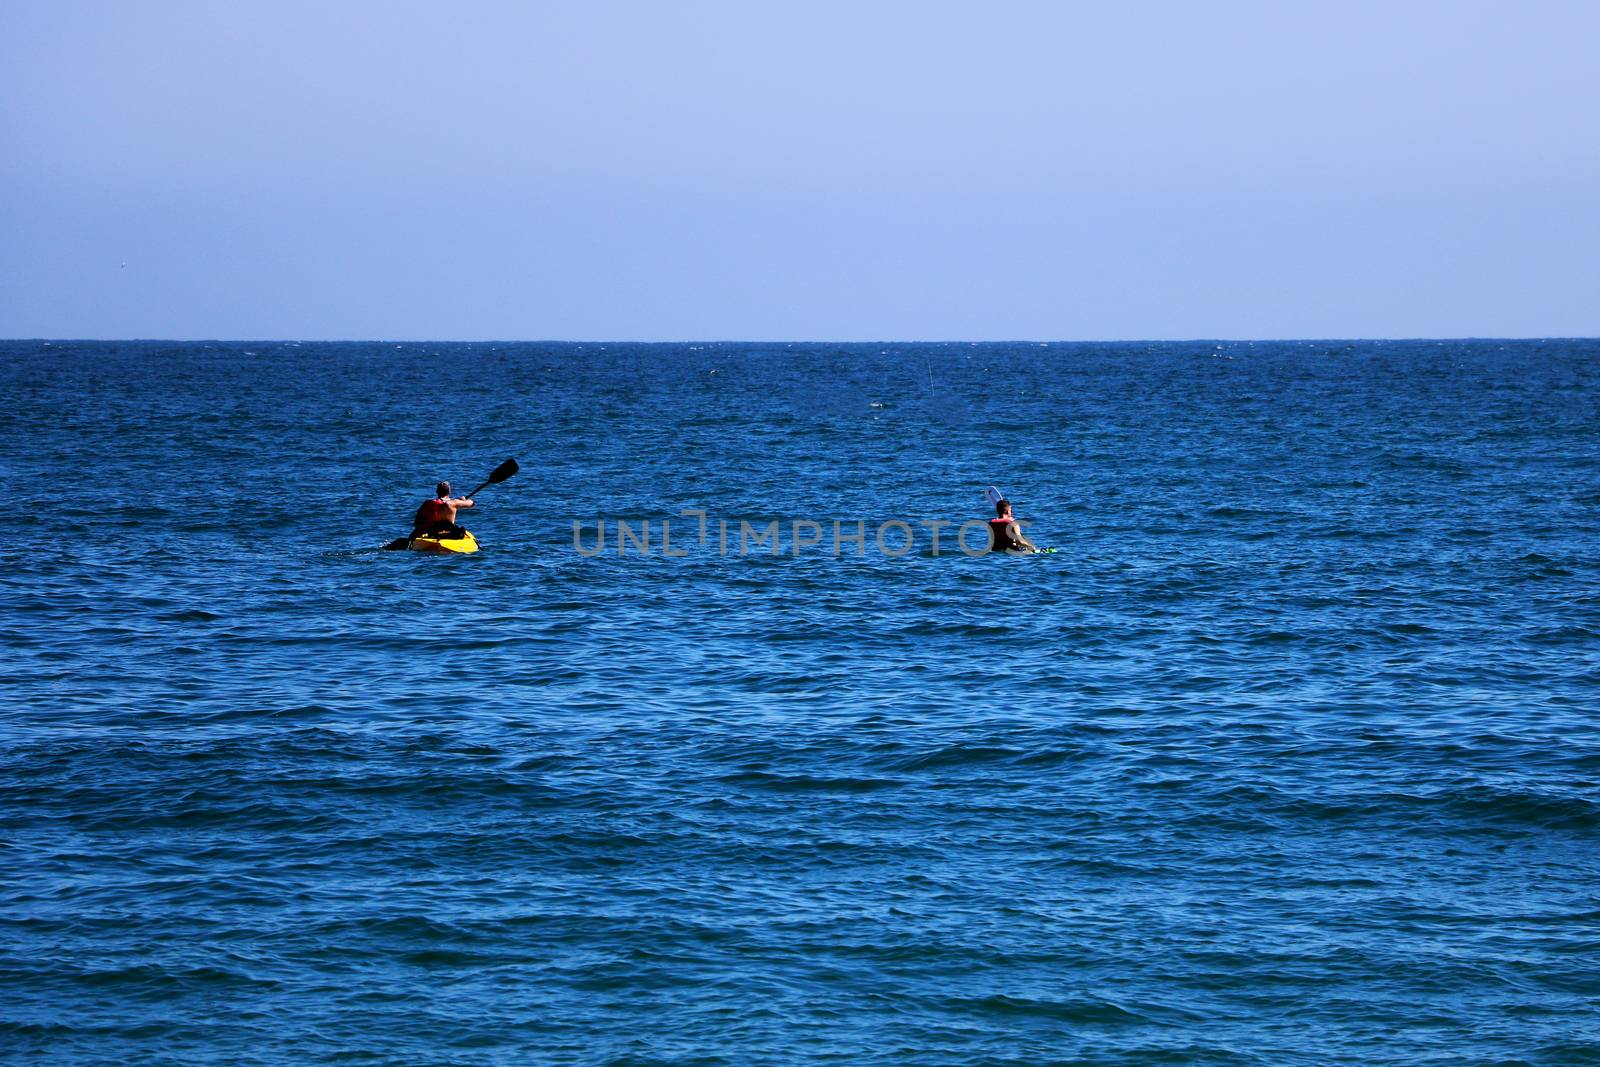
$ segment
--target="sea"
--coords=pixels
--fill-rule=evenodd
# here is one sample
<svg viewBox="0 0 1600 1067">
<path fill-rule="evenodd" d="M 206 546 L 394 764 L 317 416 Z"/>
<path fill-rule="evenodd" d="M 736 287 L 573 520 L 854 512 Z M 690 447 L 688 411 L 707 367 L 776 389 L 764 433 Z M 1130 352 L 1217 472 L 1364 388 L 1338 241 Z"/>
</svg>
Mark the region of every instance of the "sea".
<svg viewBox="0 0 1600 1067">
<path fill-rule="evenodd" d="M 0 1060 L 57 1064 L 1228 1065 L 1600 1063 L 1600 341 L 1557 339 L 1148 343 L 385 343 L 8 341 L 0 344 L 0 473 L 11 501 L 0 560 Z M 465 494 L 509 457 L 521 468 L 459 514 L 482 546 L 471 556 L 385 550 L 442 478 Z M 986 487 L 1004 492 L 1041 555 L 985 554 Z"/>
</svg>

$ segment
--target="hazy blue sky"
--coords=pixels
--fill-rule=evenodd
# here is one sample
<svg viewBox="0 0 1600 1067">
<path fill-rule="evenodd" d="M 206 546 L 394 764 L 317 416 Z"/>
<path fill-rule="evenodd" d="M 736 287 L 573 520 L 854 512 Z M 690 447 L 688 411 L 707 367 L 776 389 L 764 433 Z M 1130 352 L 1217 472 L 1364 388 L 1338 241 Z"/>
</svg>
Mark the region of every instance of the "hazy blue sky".
<svg viewBox="0 0 1600 1067">
<path fill-rule="evenodd" d="M 1600 324 L 1600 2 L 1228 2 L 1154 3 L 730 2 L 108 2 L 0 0 L 0 336 L 474 339 L 1037 339 L 1598 335 Z"/>
</svg>

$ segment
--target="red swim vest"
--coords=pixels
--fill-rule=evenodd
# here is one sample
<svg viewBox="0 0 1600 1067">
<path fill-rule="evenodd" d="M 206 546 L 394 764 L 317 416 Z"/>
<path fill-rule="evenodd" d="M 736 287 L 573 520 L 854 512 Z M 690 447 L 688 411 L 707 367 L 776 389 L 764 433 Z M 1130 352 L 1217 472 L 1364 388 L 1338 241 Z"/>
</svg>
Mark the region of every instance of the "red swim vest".
<svg viewBox="0 0 1600 1067">
<path fill-rule="evenodd" d="M 414 525 L 419 528 L 426 528 L 435 525 L 452 521 L 449 506 L 443 498 L 436 498 L 425 502 L 418 509 Z"/>
<path fill-rule="evenodd" d="M 1022 545 L 1009 535 L 1008 528 L 1011 523 L 1016 522 L 1014 518 L 1005 519 L 997 518 L 988 520 L 990 536 L 990 551 L 1022 550 Z"/>
</svg>

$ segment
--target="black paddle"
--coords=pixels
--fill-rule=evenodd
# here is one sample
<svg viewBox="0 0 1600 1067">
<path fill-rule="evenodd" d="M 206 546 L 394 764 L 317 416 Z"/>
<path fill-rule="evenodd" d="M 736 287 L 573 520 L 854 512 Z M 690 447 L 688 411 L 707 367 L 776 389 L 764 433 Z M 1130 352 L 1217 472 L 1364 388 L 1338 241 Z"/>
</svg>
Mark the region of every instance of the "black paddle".
<svg viewBox="0 0 1600 1067">
<path fill-rule="evenodd" d="M 465 495 L 465 499 L 470 499 L 485 487 L 505 481 L 520 471 L 516 460 L 512 458 L 499 465 L 492 471 L 484 482 Z"/>
</svg>

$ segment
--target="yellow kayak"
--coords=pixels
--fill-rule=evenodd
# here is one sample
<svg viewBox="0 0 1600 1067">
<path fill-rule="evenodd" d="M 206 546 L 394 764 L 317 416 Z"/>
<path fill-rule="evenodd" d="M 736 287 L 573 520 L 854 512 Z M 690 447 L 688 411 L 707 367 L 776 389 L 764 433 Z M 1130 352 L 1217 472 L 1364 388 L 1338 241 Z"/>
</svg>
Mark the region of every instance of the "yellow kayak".
<svg viewBox="0 0 1600 1067">
<path fill-rule="evenodd" d="M 479 547 L 475 537 L 468 531 L 463 531 L 460 536 L 441 535 L 437 536 L 422 536 L 411 539 L 409 547 L 412 551 L 437 554 L 467 554 L 477 552 Z"/>
</svg>

